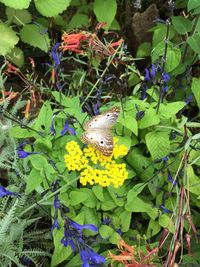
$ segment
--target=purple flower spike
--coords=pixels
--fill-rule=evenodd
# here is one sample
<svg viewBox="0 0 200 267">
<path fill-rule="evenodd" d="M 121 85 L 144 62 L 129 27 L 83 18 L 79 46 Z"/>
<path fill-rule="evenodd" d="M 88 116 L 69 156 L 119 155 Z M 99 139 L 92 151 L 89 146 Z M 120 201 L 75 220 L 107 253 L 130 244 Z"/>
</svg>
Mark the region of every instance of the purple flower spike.
<svg viewBox="0 0 200 267">
<path fill-rule="evenodd" d="M 21 158 L 25 158 L 31 155 L 36 154 L 42 154 L 39 152 L 27 152 L 21 149 L 19 149 L 18 151 L 17 149 L 18 157 Z"/>
<path fill-rule="evenodd" d="M 145 74 L 144 81 L 150 81 L 151 80 L 150 75 L 150 73 L 148 69 L 146 67 L 145 70 Z"/>
<path fill-rule="evenodd" d="M 152 64 L 151 74 L 152 78 L 155 78 L 156 76 L 156 69 L 154 64 Z"/>
<path fill-rule="evenodd" d="M 188 105 L 191 101 L 193 97 L 191 94 L 185 101 L 185 104 Z"/>
<path fill-rule="evenodd" d="M 168 82 L 170 79 L 170 77 L 168 73 L 164 72 L 163 71 L 162 75 L 164 82 Z"/>
<path fill-rule="evenodd" d="M 168 181 L 172 183 L 173 186 L 176 186 L 177 182 L 173 179 L 171 174 L 169 170 L 167 170 L 168 174 Z"/>
<path fill-rule="evenodd" d="M 60 64 L 60 54 L 58 54 L 58 49 L 60 45 L 60 43 L 56 43 L 53 47 L 51 53 L 53 60 L 54 61 L 56 66 L 59 66 Z"/>
<path fill-rule="evenodd" d="M 71 134 L 71 135 L 75 136 L 76 134 L 75 130 L 71 127 L 69 125 L 68 120 L 66 120 L 64 127 L 60 134 L 63 136 L 68 130 Z"/>
<path fill-rule="evenodd" d="M 19 194 L 17 193 L 15 193 L 8 190 L 2 186 L 0 186 L 0 197 L 5 197 L 3 196 L 11 195 L 15 196 Z"/>
</svg>

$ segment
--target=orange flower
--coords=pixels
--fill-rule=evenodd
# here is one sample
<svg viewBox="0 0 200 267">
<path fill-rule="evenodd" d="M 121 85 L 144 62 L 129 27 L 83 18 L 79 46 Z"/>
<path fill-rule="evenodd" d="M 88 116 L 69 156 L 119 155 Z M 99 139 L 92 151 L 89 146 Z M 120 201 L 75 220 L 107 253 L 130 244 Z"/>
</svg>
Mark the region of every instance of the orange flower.
<svg viewBox="0 0 200 267">
<path fill-rule="evenodd" d="M 27 102 L 25 111 L 23 113 L 25 114 L 25 118 L 28 119 L 30 110 L 30 105 L 31 103 L 29 99 Z"/>
<path fill-rule="evenodd" d="M 4 98 L 0 98 L 0 102 L 4 102 L 8 100 L 14 99 L 18 93 L 16 92 L 10 92 L 2 91 L 2 96 L 3 94 Z"/>
<path fill-rule="evenodd" d="M 63 52 L 69 50 L 67 51 L 72 51 L 76 53 L 82 53 L 84 52 L 80 49 L 81 45 L 81 42 L 88 39 L 89 35 L 89 34 L 83 32 L 72 34 L 64 33 L 62 37 L 63 42 L 62 43 L 61 48 Z"/>
</svg>

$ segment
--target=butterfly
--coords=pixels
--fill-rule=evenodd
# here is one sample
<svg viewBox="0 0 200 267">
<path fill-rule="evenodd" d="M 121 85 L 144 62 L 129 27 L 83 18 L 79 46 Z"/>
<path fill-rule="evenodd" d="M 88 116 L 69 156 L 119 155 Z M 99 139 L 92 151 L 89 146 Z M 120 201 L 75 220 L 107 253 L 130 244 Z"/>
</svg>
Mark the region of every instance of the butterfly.
<svg viewBox="0 0 200 267">
<path fill-rule="evenodd" d="M 83 127 L 85 131 L 84 132 L 81 137 L 81 139 L 84 143 L 89 144 L 96 148 L 97 149 L 104 155 L 108 157 L 112 155 L 113 149 L 113 139 L 112 132 L 111 130 L 113 125 L 115 124 L 120 112 L 120 108 L 119 107 L 115 107 L 99 115 L 92 117 L 89 121 L 85 123 Z"/>
</svg>

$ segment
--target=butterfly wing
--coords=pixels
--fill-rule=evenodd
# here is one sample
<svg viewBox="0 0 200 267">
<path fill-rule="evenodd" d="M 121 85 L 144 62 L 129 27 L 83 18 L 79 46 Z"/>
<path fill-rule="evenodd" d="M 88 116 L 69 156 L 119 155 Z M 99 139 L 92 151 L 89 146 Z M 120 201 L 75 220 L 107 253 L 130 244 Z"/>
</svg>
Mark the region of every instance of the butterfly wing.
<svg viewBox="0 0 200 267">
<path fill-rule="evenodd" d="M 83 142 L 89 144 L 93 146 L 97 149 L 104 155 L 108 157 L 109 156 L 111 156 L 113 149 L 113 139 L 112 134 L 110 129 L 101 129 L 97 128 L 99 129 L 91 129 L 88 131 L 86 131 L 82 134 L 81 139 Z"/>
<path fill-rule="evenodd" d="M 111 129 L 112 127 L 115 123 L 117 119 L 120 112 L 120 108 L 119 107 L 115 107 L 99 115 L 92 117 L 89 121 L 85 123 L 83 128 L 86 130 L 98 128 L 103 129 Z"/>
</svg>

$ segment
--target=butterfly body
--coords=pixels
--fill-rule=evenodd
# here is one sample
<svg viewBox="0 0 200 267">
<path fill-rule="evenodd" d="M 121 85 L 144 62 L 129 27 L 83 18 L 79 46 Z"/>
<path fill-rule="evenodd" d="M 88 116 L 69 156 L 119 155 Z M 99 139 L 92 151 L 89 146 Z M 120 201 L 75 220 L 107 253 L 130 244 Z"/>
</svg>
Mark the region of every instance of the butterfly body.
<svg viewBox="0 0 200 267">
<path fill-rule="evenodd" d="M 85 130 L 81 137 L 81 139 L 83 142 L 91 145 L 98 149 L 103 155 L 107 156 L 111 156 L 113 149 L 113 139 L 111 130 L 113 125 L 115 124 L 117 119 L 120 112 L 120 110 L 118 107 L 114 107 L 114 108 L 94 117 L 84 124 L 83 128 Z"/>
</svg>

